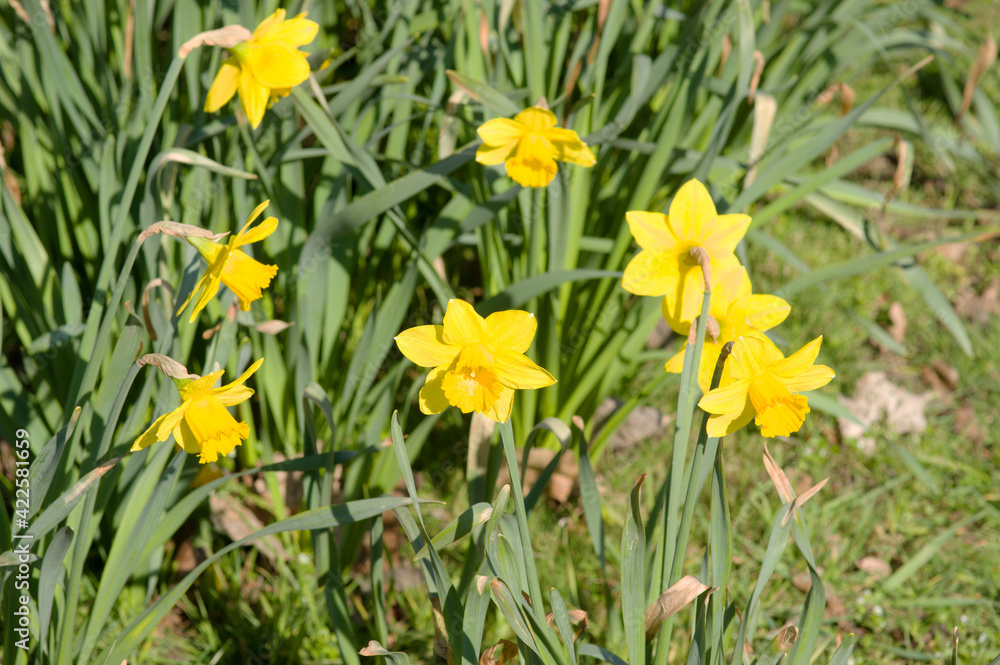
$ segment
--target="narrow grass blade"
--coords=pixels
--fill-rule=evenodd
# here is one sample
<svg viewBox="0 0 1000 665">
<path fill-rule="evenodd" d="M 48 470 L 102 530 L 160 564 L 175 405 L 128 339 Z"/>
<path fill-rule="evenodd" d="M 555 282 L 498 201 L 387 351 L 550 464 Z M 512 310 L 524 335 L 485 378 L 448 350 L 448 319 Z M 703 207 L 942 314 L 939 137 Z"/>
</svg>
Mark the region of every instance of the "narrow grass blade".
<svg viewBox="0 0 1000 665">
<path fill-rule="evenodd" d="M 647 474 L 641 474 L 634 483 L 632 489 L 622 537 L 621 569 L 622 609 L 630 665 L 643 665 L 645 661 L 645 613 L 646 603 L 645 580 L 645 535 L 641 514 L 640 490 Z"/>
<path fill-rule="evenodd" d="M 481 502 L 474 505 L 455 518 L 431 540 L 431 545 L 437 549 L 441 549 L 454 543 L 473 533 L 473 530 L 485 523 L 492 517 L 493 507 L 490 503 Z M 426 545 L 415 554 L 415 559 L 425 558 L 429 555 Z"/>
<path fill-rule="evenodd" d="M 57 532 L 48 546 L 44 555 L 40 572 L 38 592 L 39 630 L 42 654 L 47 651 L 50 621 L 52 617 L 53 602 L 57 585 L 63 584 L 64 574 L 63 561 L 69 549 L 73 536 L 73 530 L 66 525 Z"/>
<path fill-rule="evenodd" d="M 819 636 L 819 632 L 826 606 L 825 591 L 822 580 L 814 568 L 809 564 L 811 584 L 798 625 L 798 637 L 788 654 L 787 665 L 808 665 L 814 654 L 815 645 Z"/>
</svg>

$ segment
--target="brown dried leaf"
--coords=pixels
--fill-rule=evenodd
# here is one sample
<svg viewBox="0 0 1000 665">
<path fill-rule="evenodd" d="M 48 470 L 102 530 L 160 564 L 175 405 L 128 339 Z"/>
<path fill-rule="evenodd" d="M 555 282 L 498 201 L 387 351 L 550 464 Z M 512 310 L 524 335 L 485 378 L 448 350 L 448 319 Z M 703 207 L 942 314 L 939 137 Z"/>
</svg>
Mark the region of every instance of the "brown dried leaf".
<svg viewBox="0 0 1000 665">
<path fill-rule="evenodd" d="M 243 26 L 234 24 L 218 29 L 199 33 L 182 44 L 178 52 L 178 57 L 184 58 L 195 48 L 205 45 L 229 48 L 252 38 L 253 34 Z"/>
<path fill-rule="evenodd" d="M 161 233 L 179 238 L 194 237 L 203 237 L 216 241 L 229 234 L 229 231 L 217 234 L 201 227 L 187 224 L 169 221 L 161 221 L 153 224 L 146 228 L 138 237 L 139 243 L 153 235 Z"/>
<path fill-rule="evenodd" d="M 142 367 L 146 365 L 152 365 L 158 368 L 162 371 L 169 377 L 173 379 L 195 379 L 200 378 L 199 375 L 189 373 L 186 367 L 170 357 L 156 353 L 144 355 L 136 361 L 137 367 Z"/>
<path fill-rule="evenodd" d="M 786 475 L 771 455 L 765 441 L 764 448 L 763 461 L 768 474 L 778 491 L 784 503 L 792 502 L 795 498 L 795 494 L 789 481 Z"/>
<path fill-rule="evenodd" d="M 645 618 L 647 643 L 656 636 L 663 621 L 679 611 L 700 595 L 711 588 L 692 575 L 686 575 L 666 590 L 647 608 Z"/>
<path fill-rule="evenodd" d="M 254 325 L 255 330 L 264 334 L 275 335 L 296 324 L 294 322 L 287 322 L 279 320 L 266 320 Z"/>
<path fill-rule="evenodd" d="M 444 659 L 449 665 L 453 665 L 453 657 L 451 648 L 448 640 L 447 625 L 440 608 L 440 602 L 438 598 L 432 598 L 431 602 L 435 634 L 433 648 L 434 646 L 434 654 Z"/>
<path fill-rule="evenodd" d="M 794 645 L 798 637 L 798 628 L 793 625 L 783 629 L 774 637 L 778 648 L 781 651 L 787 651 Z"/>
<path fill-rule="evenodd" d="M 888 316 L 890 321 L 889 334 L 897 343 L 902 343 L 907 329 L 907 317 L 901 304 L 897 301 L 891 304 L 888 311 Z"/>
<path fill-rule="evenodd" d="M 514 660 L 518 654 L 518 648 L 516 643 L 505 639 L 501 639 L 495 644 L 487 649 L 480 655 L 479 665 L 504 665 L 507 661 Z"/>
</svg>

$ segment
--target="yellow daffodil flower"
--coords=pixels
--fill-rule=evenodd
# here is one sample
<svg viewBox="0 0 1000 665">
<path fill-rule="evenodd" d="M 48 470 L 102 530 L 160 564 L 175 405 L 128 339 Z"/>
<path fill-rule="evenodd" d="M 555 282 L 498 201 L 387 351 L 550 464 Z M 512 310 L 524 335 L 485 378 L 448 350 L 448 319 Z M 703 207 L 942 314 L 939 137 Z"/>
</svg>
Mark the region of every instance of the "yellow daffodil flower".
<svg viewBox="0 0 1000 665">
<path fill-rule="evenodd" d="M 261 289 L 267 287 L 277 272 L 277 266 L 263 264 L 250 257 L 240 247 L 264 239 L 273 233 L 278 223 L 277 218 L 269 217 L 252 230 L 247 230 L 268 205 L 270 201 L 265 201 L 253 211 L 242 230 L 224 245 L 202 237 L 186 237 L 187 241 L 194 246 L 208 263 L 208 268 L 185 301 L 177 311 L 178 315 L 183 311 L 196 293 L 201 290 L 190 319 L 191 323 L 217 292 L 221 281 L 238 296 L 243 311 L 249 311 L 251 302 L 262 297 Z"/>
<path fill-rule="evenodd" d="M 557 120 L 555 114 L 545 108 L 531 107 L 516 115 L 513 119 L 499 118 L 488 121 L 476 130 L 483 143 L 477 150 L 476 161 L 485 165 L 497 165 L 504 163 L 509 176 L 523 187 L 545 187 L 553 180 L 557 171 L 556 160 L 589 167 L 597 163 L 592 152 L 573 130 L 555 127 Z"/>
<path fill-rule="evenodd" d="M 711 287 L 710 314 L 717 324 L 714 335 L 707 331 L 703 346 L 699 368 L 698 381 L 703 392 L 708 392 L 717 362 L 723 346 L 727 343 L 754 332 L 764 332 L 782 323 L 791 311 L 787 302 L 777 296 L 751 293 L 751 282 L 744 268 L 740 267 L 724 276 Z M 685 356 L 686 342 L 679 352 L 666 363 L 665 370 L 672 373 L 681 373 Z M 667 320 L 679 335 L 688 335 L 692 324 Z M 664 311 L 665 317 L 670 313 Z"/>
<path fill-rule="evenodd" d="M 395 339 L 400 351 L 418 366 L 432 368 L 419 395 L 420 410 L 426 414 L 439 413 L 452 404 L 466 413 L 476 411 L 498 422 L 505 422 L 510 418 L 514 389 L 538 389 L 554 384 L 556 380 L 551 374 L 524 355 L 533 340 L 537 325 L 533 314 L 514 310 L 493 313 L 484 319 L 465 301 L 453 299 L 448 302 L 443 325 L 423 325 L 403 331 Z"/>
<path fill-rule="evenodd" d="M 718 215 L 708 190 L 699 181 L 692 179 L 683 185 L 671 203 L 668 216 L 657 212 L 631 211 L 625 214 L 631 233 L 642 249 L 625 268 L 622 285 L 626 290 L 637 295 L 664 296 L 663 308 L 666 319 L 675 329 L 691 322 L 701 312 L 704 290 L 703 272 L 697 257 L 690 251 L 698 246 L 708 255 L 711 272 L 717 279 L 740 267 L 734 251 L 750 224 L 750 217 L 743 214 Z"/>
<path fill-rule="evenodd" d="M 699 401 L 699 406 L 710 414 L 707 426 L 708 435 L 714 437 L 725 436 L 741 428 L 754 419 L 764 437 L 787 436 L 800 428 L 809 409 L 806 396 L 797 393 L 815 389 L 827 384 L 835 375 L 830 367 L 813 364 L 819 352 L 822 337 L 817 338 L 786 359 L 769 339 L 760 333 L 753 333 L 737 339 L 725 363 L 719 388 L 709 392 Z"/>
<path fill-rule="evenodd" d="M 242 108 L 253 128 L 259 125 L 269 103 L 290 93 L 291 88 L 303 82 L 309 77 L 310 67 L 305 53 L 296 48 L 312 41 L 318 32 L 318 24 L 307 19 L 302 14 L 285 21 L 285 9 L 279 9 L 258 26 L 251 38 L 230 48 L 231 56 L 224 61 L 207 95 L 204 110 L 209 113 L 214 113 L 238 93 Z"/>
<path fill-rule="evenodd" d="M 254 363 L 237 379 L 228 385 L 217 388 L 211 388 L 225 372 L 220 370 L 193 380 L 176 380 L 182 402 L 178 408 L 157 418 L 147 430 L 134 442 L 131 451 L 141 450 L 158 441 L 165 441 L 172 433 L 177 444 L 190 454 L 197 454 L 201 464 L 217 461 L 218 457 L 228 455 L 249 436 L 249 426 L 244 422 L 237 422 L 225 407 L 233 406 L 242 403 L 255 393 L 243 384 L 261 366 L 263 358 Z"/>
</svg>

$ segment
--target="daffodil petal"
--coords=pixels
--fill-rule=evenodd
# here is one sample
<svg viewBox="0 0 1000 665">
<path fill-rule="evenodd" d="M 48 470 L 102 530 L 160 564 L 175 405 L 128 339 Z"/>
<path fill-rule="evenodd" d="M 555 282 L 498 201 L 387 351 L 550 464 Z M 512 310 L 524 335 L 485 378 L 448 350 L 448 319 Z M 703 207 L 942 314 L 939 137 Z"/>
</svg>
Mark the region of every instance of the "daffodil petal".
<svg viewBox="0 0 1000 665">
<path fill-rule="evenodd" d="M 549 110 L 538 107 L 531 107 L 517 114 L 513 121 L 520 124 L 530 131 L 537 132 L 548 129 L 556 125 L 557 119 L 554 113 Z"/>
<path fill-rule="evenodd" d="M 771 295 L 760 294 L 745 296 L 732 303 L 728 312 L 729 317 L 739 334 L 753 330 L 764 332 L 778 325 L 786 319 L 790 312 L 790 306 L 786 301 L 779 297 Z M 715 298 L 714 290 L 711 297 Z"/>
<path fill-rule="evenodd" d="M 211 390 L 214 385 L 226 371 L 220 369 L 193 380 L 189 382 L 179 389 L 182 400 L 186 402 L 198 398 L 201 394 Z"/>
<path fill-rule="evenodd" d="M 444 317 L 444 324 L 443 339 L 444 343 L 459 347 L 480 342 L 485 331 L 485 321 L 475 310 L 471 304 L 459 299 L 451 299 L 448 303 Z"/>
<path fill-rule="evenodd" d="M 419 404 L 421 412 L 428 415 L 439 413 L 445 410 L 450 405 L 442 387 L 444 377 L 450 368 L 450 366 L 446 365 L 433 369 L 427 376 L 425 382 L 419 393 Z"/>
<path fill-rule="evenodd" d="M 309 77 L 310 71 L 309 64 L 304 54 L 293 47 L 286 44 L 274 42 L 269 42 L 264 44 L 254 46 L 250 51 L 247 60 L 247 64 L 257 81 L 268 88 L 281 88 L 292 87 L 301 83 Z"/>
<path fill-rule="evenodd" d="M 163 418 L 157 431 L 157 438 L 162 441 L 166 440 L 174 428 L 183 418 L 189 405 L 189 402 L 184 402 L 180 407 L 170 412 Z"/>
<path fill-rule="evenodd" d="M 703 344 L 699 367 L 698 380 L 699 386 L 703 393 L 708 393 L 711 387 L 711 383 L 721 354 L 722 344 L 717 343 L 706 340 Z"/>
<path fill-rule="evenodd" d="M 204 283 L 189 320 L 189 322 L 194 322 L 198 314 L 208 303 L 215 295 L 218 291 L 221 281 L 220 277 L 216 274 L 208 273 L 199 284 Z"/>
<path fill-rule="evenodd" d="M 444 325 L 424 325 L 405 330 L 395 337 L 396 344 L 404 356 L 419 366 L 424 367 L 438 367 L 444 365 L 450 365 L 456 358 L 462 348 L 447 344 L 444 339 Z"/>
<path fill-rule="evenodd" d="M 241 230 L 237 235 L 237 238 L 244 235 L 249 227 L 262 213 L 269 205 L 269 199 L 257 205 L 248 218 Z"/>
<path fill-rule="evenodd" d="M 735 342 L 727 364 L 734 379 L 756 376 L 763 373 L 771 366 L 784 359 L 780 351 L 767 337 L 759 333 L 751 333 L 740 337 Z"/>
<path fill-rule="evenodd" d="M 251 397 L 255 393 L 254 389 L 244 385 L 235 385 L 230 387 L 215 389 L 212 393 L 220 402 L 225 407 L 235 406 L 242 403 Z M 226 392 L 219 392 L 224 390 Z"/>
<path fill-rule="evenodd" d="M 313 41 L 319 30 L 319 24 L 306 18 L 304 12 L 291 19 L 282 22 L 270 29 L 267 34 L 266 40 L 279 42 L 296 47 L 305 45 Z"/>
<path fill-rule="evenodd" d="M 476 154 L 476 162 L 488 166 L 493 166 L 503 164 L 509 157 L 516 147 L 516 141 L 508 144 L 493 146 L 485 144 L 478 147 Z"/>
<path fill-rule="evenodd" d="M 286 9 L 279 8 L 275 12 L 260 23 L 253 33 L 254 41 L 260 41 L 268 39 L 272 30 L 283 22 L 286 14 Z"/>
<path fill-rule="evenodd" d="M 713 201 L 706 187 L 695 178 L 685 183 L 678 191 L 671 203 L 668 210 L 669 224 L 680 239 L 698 243 L 710 234 L 714 227 L 717 212 Z"/>
<path fill-rule="evenodd" d="M 662 311 L 667 322 L 671 328 L 677 330 L 689 327 L 696 317 L 700 315 L 704 297 L 704 281 L 701 266 L 684 266 L 686 270 L 682 269 L 678 274 L 678 278 L 671 283 L 669 288 L 665 291 L 662 306 Z"/>
<path fill-rule="evenodd" d="M 162 415 L 153 422 L 135 441 L 130 449 L 130 452 L 139 451 L 155 443 L 164 439 L 159 438 L 158 433 L 160 426 L 172 412 Z"/>
<path fill-rule="evenodd" d="M 591 167 L 596 163 L 596 159 L 592 151 L 579 137 L 575 131 L 562 128 L 551 128 L 544 134 L 556 151 L 555 160 L 587 167 Z"/>
<path fill-rule="evenodd" d="M 189 454 L 197 455 L 201 455 L 201 448 L 193 432 L 186 422 L 182 420 L 178 424 L 173 431 L 175 441 L 183 450 Z"/>
<path fill-rule="evenodd" d="M 707 412 L 719 415 L 743 410 L 748 393 L 749 383 L 748 379 L 741 379 L 723 387 L 717 388 L 709 392 L 702 397 L 698 404 L 700 408 Z"/>
<path fill-rule="evenodd" d="M 678 239 L 667 225 L 667 217 L 661 213 L 642 211 L 627 211 L 626 218 L 631 234 L 641 248 L 648 250 L 673 250 L 678 244 Z"/>
<path fill-rule="evenodd" d="M 661 296 L 670 290 L 675 289 L 679 279 L 676 257 L 670 253 L 653 250 L 641 250 L 627 265 L 622 278 L 622 285 L 625 290 L 637 295 L 656 296 Z"/>
<path fill-rule="evenodd" d="M 244 246 L 250 244 L 260 241 L 268 237 L 275 231 L 279 221 L 274 217 L 268 217 L 259 225 L 249 230 L 242 232 L 236 237 L 234 245 L 236 247 Z"/>
<path fill-rule="evenodd" d="M 680 351 L 673 356 L 665 363 L 664 368 L 667 373 L 681 373 L 683 369 L 683 363 L 686 352 L 686 342 L 681 348 Z"/>
<path fill-rule="evenodd" d="M 482 414 L 497 422 L 505 422 L 509 420 L 512 408 L 512 404 L 515 391 L 513 389 L 505 388 L 502 392 L 491 408 Z"/>
<path fill-rule="evenodd" d="M 784 379 L 794 377 L 812 366 L 818 355 L 822 342 L 822 336 L 819 336 L 788 357 L 780 360 L 773 365 L 772 370 L 775 374 Z"/>
<path fill-rule="evenodd" d="M 494 350 L 507 349 L 521 353 L 525 353 L 531 344 L 537 329 L 537 321 L 533 314 L 518 310 L 508 310 L 490 314 L 485 320 L 485 329 L 484 342 L 486 346 Z"/>
<path fill-rule="evenodd" d="M 260 358 L 248 367 L 236 380 L 222 387 L 212 390 L 212 394 L 226 407 L 236 405 L 243 402 L 254 394 L 254 390 L 244 385 L 243 384 L 259 369 L 263 362 L 263 358 Z"/>
<path fill-rule="evenodd" d="M 490 146 L 503 146 L 510 145 L 511 147 L 520 139 L 524 132 L 524 126 L 508 118 L 496 118 L 486 122 L 476 129 L 478 135 L 485 145 Z"/>
<path fill-rule="evenodd" d="M 556 379 L 546 370 L 535 363 L 522 353 L 511 351 L 495 352 L 495 365 L 497 378 L 505 387 L 519 389 L 534 389 L 546 387 L 555 383 Z"/>
<path fill-rule="evenodd" d="M 782 377 L 782 381 L 791 392 L 804 392 L 814 390 L 827 384 L 835 377 L 835 373 L 830 367 L 823 365 L 813 365 L 794 376 L 788 377 Z"/>
<path fill-rule="evenodd" d="M 238 60 L 235 56 L 224 60 L 206 96 L 204 111 L 208 113 L 213 113 L 223 106 L 236 94 L 239 84 L 241 71 Z"/>
<path fill-rule="evenodd" d="M 722 274 L 713 274 L 711 301 L 711 312 L 717 319 L 729 316 L 730 307 L 737 301 L 751 295 L 752 286 L 748 275 L 742 265 Z"/>
<path fill-rule="evenodd" d="M 210 280 L 210 274 L 205 274 L 198 281 L 190 292 L 185 300 L 180 306 L 176 312 L 176 316 L 179 316 L 186 308 L 196 294 L 203 290 Z M 191 316 L 189 322 L 194 322 L 197 316 L 197 311 L 194 311 Z"/>
<path fill-rule="evenodd" d="M 710 254 L 719 255 L 735 252 L 736 247 L 745 234 L 751 222 L 751 218 L 744 214 L 728 214 L 715 217 L 711 232 L 703 237 L 701 244 Z"/>
<path fill-rule="evenodd" d="M 270 94 L 269 88 L 261 83 L 248 71 L 244 70 L 241 74 L 238 91 L 242 108 L 251 126 L 255 129 L 259 126 L 265 112 Z"/>
<path fill-rule="evenodd" d="M 729 435 L 747 425 L 755 416 L 755 412 L 749 399 L 746 399 L 742 409 L 723 414 L 710 415 L 708 420 L 706 429 L 708 436 L 717 438 Z"/>
<path fill-rule="evenodd" d="M 222 270 L 221 281 L 239 297 L 242 311 L 249 311 L 251 302 L 262 297 L 262 288 L 266 288 L 278 271 L 277 266 L 260 263 L 239 249 L 234 249 L 231 253 Z"/>
</svg>

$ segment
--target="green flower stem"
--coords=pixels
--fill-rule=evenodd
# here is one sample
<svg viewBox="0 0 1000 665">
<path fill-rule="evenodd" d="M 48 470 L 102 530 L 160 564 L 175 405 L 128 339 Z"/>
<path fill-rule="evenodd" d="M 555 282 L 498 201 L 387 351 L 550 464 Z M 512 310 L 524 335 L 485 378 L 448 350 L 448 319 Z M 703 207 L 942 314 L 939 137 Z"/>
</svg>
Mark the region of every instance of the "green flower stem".
<svg viewBox="0 0 1000 665">
<path fill-rule="evenodd" d="M 542 596 L 534 559 L 525 507 L 520 474 L 517 462 L 512 428 L 509 420 L 500 424 L 500 429 L 506 461 L 511 477 L 511 485 L 526 574 L 528 579 L 530 597 L 533 611 L 541 624 L 545 625 L 545 614 Z"/>
<path fill-rule="evenodd" d="M 685 499 L 670 576 L 667 580 L 672 584 L 679 579 L 685 553 L 695 506 L 701 485 L 700 471 L 702 460 L 711 439 L 707 434 L 708 413 L 704 413 L 698 439 L 693 457 L 686 471 L 688 481 Z M 728 354 L 720 354 L 720 360 L 715 369 L 710 387 L 710 391 L 717 388 L 721 377 L 723 363 Z M 717 438 L 711 449 L 717 450 L 719 443 Z"/>
<path fill-rule="evenodd" d="M 679 517 L 687 447 L 696 403 L 698 374 L 710 308 L 711 292 L 706 288 L 701 313 L 696 324 L 694 341 L 689 338 L 685 354 L 678 400 L 676 426 L 668 480 L 664 485 L 666 502 L 660 518 L 659 530 L 662 539 L 653 568 L 654 578 L 650 593 L 653 600 L 679 578 L 679 566 L 673 565 L 679 554 L 683 558 L 683 550 L 679 544 L 681 532 Z M 654 665 L 666 665 L 669 651 L 669 643 L 673 623 L 672 618 L 664 622 L 657 637 Z M 692 466 L 689 472 L 691 477 L 697 477 L 698 471 Z"/>
</svg>

